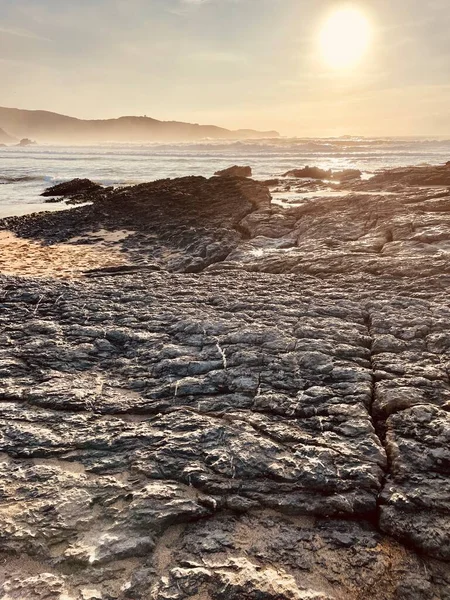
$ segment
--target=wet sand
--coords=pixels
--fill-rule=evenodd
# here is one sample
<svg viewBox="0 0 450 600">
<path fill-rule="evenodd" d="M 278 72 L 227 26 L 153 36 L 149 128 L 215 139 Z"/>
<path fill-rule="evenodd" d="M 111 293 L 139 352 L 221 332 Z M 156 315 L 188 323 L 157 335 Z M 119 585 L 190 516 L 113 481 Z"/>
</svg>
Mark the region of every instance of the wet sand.
<svg viewBox="0 0 450 600">
<path fill-rule="evenodd" d="M 28 204 L 10 204 L 0 205 L 0 218 L 4 218 L 16 216 L 22 216 L 34 213 L 49 212 L 55 212 L 64 210 L 68 210 L 69 207 L 64 203 L 32 203 Z"/>
<path fill-rule="evenodd" d="M 7 231 L 0 231 L 0 272 L 5 275 L 11 275 L 29 277 L 42 277 L 74 279 L 82 276 L 84 272 L 93 269 L 120 266 L 130 264 L 117 244 L 131 232 L 112 232 L 98 231 L 92 234 L 97 240 L 95 244 L 89 243 L 83 244 L 83 237 L 75 238 L 69 243 L 64 243 L 49 245 L 17 237 L 14 233 Z M 83 236 L 88 241 L 89 235 Z"/>
</svg>

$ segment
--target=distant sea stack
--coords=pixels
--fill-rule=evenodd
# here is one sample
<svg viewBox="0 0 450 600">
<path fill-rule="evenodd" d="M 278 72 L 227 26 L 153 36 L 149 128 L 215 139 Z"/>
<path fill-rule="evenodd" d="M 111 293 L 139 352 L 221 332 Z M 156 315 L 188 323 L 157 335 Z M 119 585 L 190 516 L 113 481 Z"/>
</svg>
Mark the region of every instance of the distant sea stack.
<svg viewBox="0 0 450 600">
<path fill-rule="evenodd" d="M 41 142 L 66 143 L 131 142 L 154 142 L 198 141 L 206 139 L 227 140 L 257 139 L 279 137 L 279 133 L 275 131 L 259 131 L 243 129 L 234 131 L 215 126 L 194 124 L 172 121 L 168 122 L 146 117 L 129 116 L 106 120 L 83 120 L 45 111 L 34 111 L 0 107 L 0 126 L 19 139 L 24 138 L 37 139 Z"/>
<path fill-rule="evenodd" d="M 34 141 L 27 138 L 23 138 L 25 139 L 21 139 L 17 146 L 22 147 L 26 147 L 34 145 L 37 145 L 37 142 Z"/>
</svg>

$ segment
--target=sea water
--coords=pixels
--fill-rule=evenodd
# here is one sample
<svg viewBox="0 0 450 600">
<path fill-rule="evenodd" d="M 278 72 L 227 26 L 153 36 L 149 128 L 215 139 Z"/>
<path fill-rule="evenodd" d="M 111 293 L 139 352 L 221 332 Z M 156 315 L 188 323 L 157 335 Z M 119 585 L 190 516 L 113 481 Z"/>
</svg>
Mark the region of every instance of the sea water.
<svg viewBox="0 0 450 600">
<path fill-rule="evenodd" d="M 87 178 L 104 185 L 130 185 L 159 179 L 195 175 L 212 176 L 215 171 L 237 164 L 252 166 L 254 178 L 263 179 L 278 177 L 290 169 L 303 167 L 307 165 L 336 170 L 355 167 L 368 175 L 380 169 L 399 166 L 427 164 L 441 164 L 450 160 L 450 140 L 416 139 L 373 139 L 361 138 L 317 139 L 293 139 L 281 138 L 233 142 L 209 141 L 193 143 L 161 144 L 154 143 L 140 144 L 104 144 L 96 146 L 58 146 L 42 145 L 26 147 L 0 147 L 0 216 L 55 209 L 54 205 L 43 205 L 40 195 L 46 187 L 78 177 Z"/>
</svg>

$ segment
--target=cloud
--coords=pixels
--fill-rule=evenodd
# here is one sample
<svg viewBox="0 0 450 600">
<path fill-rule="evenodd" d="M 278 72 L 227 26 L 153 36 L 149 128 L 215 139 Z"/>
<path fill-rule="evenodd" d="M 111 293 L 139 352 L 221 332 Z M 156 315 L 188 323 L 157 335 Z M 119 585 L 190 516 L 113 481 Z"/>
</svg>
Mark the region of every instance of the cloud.
<svg viewBox="0 0 450 600">
<path fill-rule="evenodd" d="M 0 27 L 0 34 L 4 34 L 28 39 L 40 40 L 41 41 L 52 42 L 49 38 L 41 36 L 31 31 L 20 29 Z"/>
<path fill-rule="evenodd" d="M 178 7 L 169 11 L 178 14 L 185 14 L 189 8 L 198 8 L 203 5 L 216 3 L 237 3 L 242 0 L 178 0 Z"/>
<path fill-rule="evenodd" d="M 230 52 L 205 51 L 201 52 L 196 52 L 192 53 L 187 57 L 195 61 L 207 62 L 226 63 L 230 63 L 234 64 L 239 63 L 245 63 L 249 60 L 245 56 L 238 54 Z"/>
</svg>

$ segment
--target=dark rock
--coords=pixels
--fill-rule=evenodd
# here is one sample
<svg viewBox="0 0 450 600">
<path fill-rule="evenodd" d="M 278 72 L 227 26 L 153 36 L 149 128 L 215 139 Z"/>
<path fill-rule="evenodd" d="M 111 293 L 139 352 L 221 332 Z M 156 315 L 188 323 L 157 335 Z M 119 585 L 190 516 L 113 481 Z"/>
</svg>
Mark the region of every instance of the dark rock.
<svg viewBox="0 0 450 600">
<path fill-rule="evenodd" d="M 358 180 L 361 178 L 362 172 L 356 169 L 347 169 L 342 171 L 333 172 L 332 179 L 337 180 L 341 182 L 348 182 L 354 180 Z"/>
<path fill-rule="evenodd" d="M 284 173 L 283 177 L 303 178 L 316 179 L 332 179 L 332 170 L 324 170 L 317 167 L 311 167 L 307 166 L 301 169 L 294 169 Z"/>
<path fill-rule="evenodd" d="M 226 177 L 252 177 L 252 171 L 251 167 L 247 166 L 236 166 L 236 165 L 226 169 L 215 172 L 215 176 Z"/>
<path fill-rule="evenodd" d="M 81 179 L 77 178 L 68 182 L 61 183 L 46 189 L 41 195 L 45 197 L 55 197 L 53 196 L 71 197 L 75 195 L 92 193 L 103 189 L 101 185 L 96 184 L 88 179 Z"/>
<path fill-rule="evenodd" d="M 308 166 L 301 169 L 294 169 L 287 172 L 282 176 L 284 177 L 301 178 L 323 180 L 337 180 L 342 182 L 356 179 L 360 179 L 362 174 L 360 170 L 354 169 L 350 169 L 334 172 L 330 170 L 326 170 L 316 167 L 310 167 Z"/>
<path fill-rule="evenodd" d="M 391 184 L 399 184 L 403 186 L 450 186 L 450 173 L 449 164 L 441 166 L 431 166 L 405 167 L 382 171 L 378 173 L 368 181 L 368 185 L 381 185 L 385 186 Z"/>
<path fill-rule="evenodd" d="M 268 187 L 274 187 L 279 185 L 280 184 L 280 180 L 278 178 L 274 178 L 274 179 L 263 180 L 259 182 Z"/>
<path fill-rule="evenodd" d="M 63 202 L 64 198 L 62 197 L 49 197 L 43 202 L 48 203 L 59 203 Z"/>
</svg>

